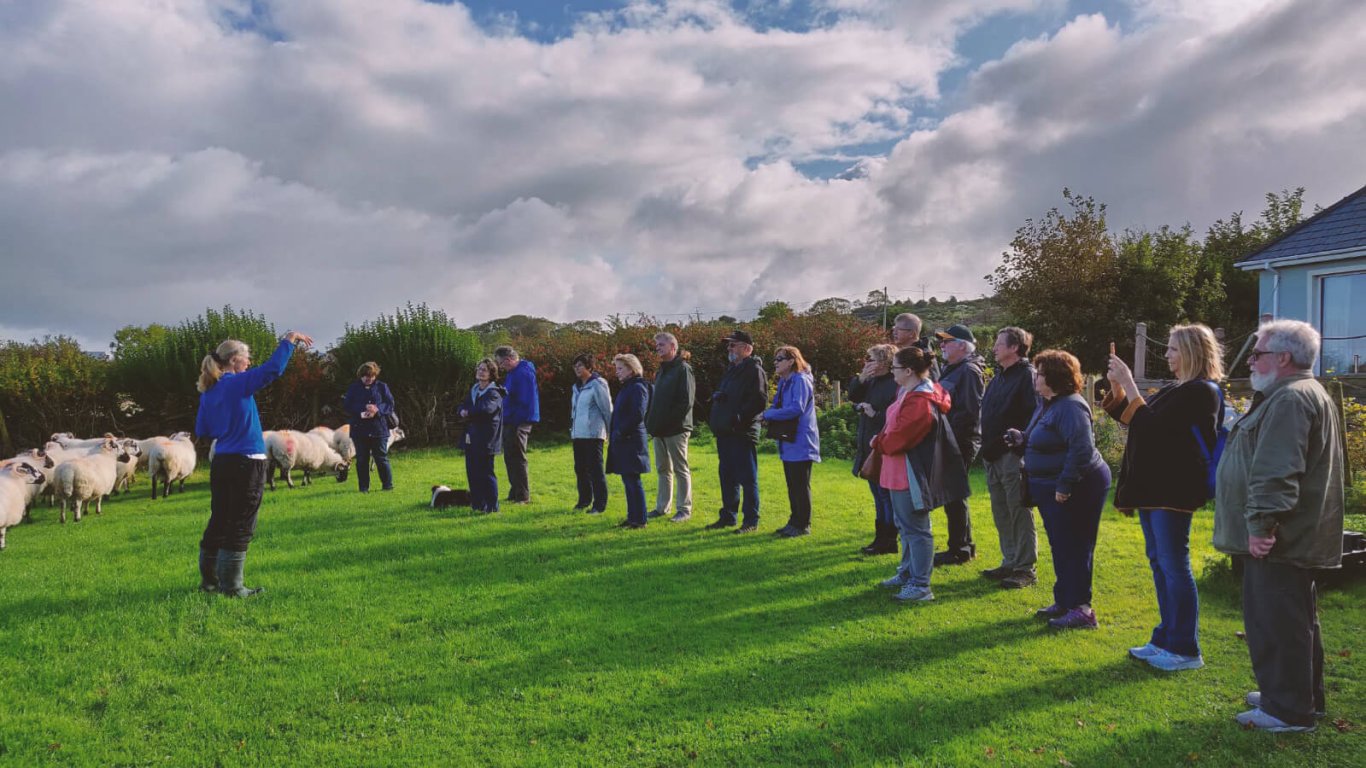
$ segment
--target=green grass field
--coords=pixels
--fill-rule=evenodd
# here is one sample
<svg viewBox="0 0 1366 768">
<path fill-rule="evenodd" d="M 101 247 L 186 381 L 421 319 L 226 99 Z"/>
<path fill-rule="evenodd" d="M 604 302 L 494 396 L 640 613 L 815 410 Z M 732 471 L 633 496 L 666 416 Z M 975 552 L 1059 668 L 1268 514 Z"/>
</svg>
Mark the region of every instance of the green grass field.
<svg viewBox="0 0 1366 768">
<path fill-rule="evenodd" d="M 762 534 L 702 531 L 719 507 L 713 451 L 695 447 L 696 514 L 689 524 L 655 521 L 643 532 L 616 529 L 625 512 L 618 479 L 609 477 L 613 503 L 602 517 L 575 513 L 570 448 L 556 445 L 532 452 L 533 503 L 490 516 L 427 509 L 428 488 L 438 481 L 463 482 L 463 462 L 453 451 L 417 451 L 396 455 L 397 493 L 361 495 L 330 480 L 267 494 L 247 569 L 247 583 L 267 587 L 264 595 L 237 602 L 195 592 L 197 540 L 208 512 L 207 474 L 197 473 L 182 496 L 150 502 L 146 480 L 79 524 L 58 525 L 55 511 L 38 508 L 35 523 L 14 528 L 0 560 L 0 765 L 535 765 L 1366 766 L 1365 584 L 1360 583 L 1322 595 L 1330 720 L 1310 735 L 1275 736 L 1240 730 L 1232 719 L 1254 683 L 1243 643 L 1236 588 L 1209 548 L 1210 515 L 1196 520 L 1206 669 L 1167 676 L 1125 657 L 1125 648 L 1145 642 L 1157 615 L 1138 523 L 1109 510 L 1101 527 L 1095 604 L 1102 625 L 1097 632 L 1054 633 L 1031 615 L 1050 600 L 1051 566 L 1042 543 L 1041 586 L 1012 593 L 978 577 L 991 558 L 935 573 L 936 603 L 902 607 L 874 584 L 894 571 L 894 558 L 858 556 L 871 531 L 868 491 L 841 460 L 816 467 L 813 535 L 789 541 L 767 535 L 787 520 L 782 471 L 776 456 L 761 455 Z M 996 550 L 980 474 L 972 504 L 979 548 Z"/>
</svg>

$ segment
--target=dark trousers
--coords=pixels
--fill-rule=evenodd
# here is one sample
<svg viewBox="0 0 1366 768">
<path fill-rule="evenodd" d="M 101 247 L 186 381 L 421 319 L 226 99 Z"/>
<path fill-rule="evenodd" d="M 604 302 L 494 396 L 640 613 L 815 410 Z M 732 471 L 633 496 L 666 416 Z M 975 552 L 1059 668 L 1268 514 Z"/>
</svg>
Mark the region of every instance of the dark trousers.
<svg viewBox="0 0 1366 768">
<path fill-rule="evenodd" d="M 581 507 L 589 506 L 596 511 L 603 511 L 607 505 L 608 493 L 604 467 L 603 453 L 604 439 L 573 439 L 574 469 L 577 483 L 578 499 L 576 506 Z"/>
<path fill-rule="evenodd" d="M 495 512 L 499 507 L 499 500 L 496 475 L 494 471 L 494 454 L 466 450 L 465 459 L 467 478 L 471 499 L 471 506 L 474 511 Z"/>
<path fill-rule="evenodd" d="M 1058 503 L 1055 498 L 1056 481 L 1030 481 L 1031 496 L 1038 506 L 1052 554 L 1055 574 L 1054 603 L 1065 610 L 1091 604 L 1094 552 L 1102 510 L 1107 499 L 1111 476 L 1107 465 L 1101 464 L 1083 476 L 1066 502 Z"/>
<path fill-rule="evenodd" d="M 878 523 L 895 526 L 896 522 L 892 506 L 891 493 L 888 489 L 882 488 L 877 480 L 869 480 L 868 484 L 875 503 L 875 518 Z"/>
<path fill-rule="evenodd" d="M 1145 540 L 1145 549 L 1153 575 L 1160 621 L 1153 631 L 1150 642 L 1157 647 L 1185 656 L 1201 656 L 1198 637 L 1199 599 L 1189 557 L 1189 539 L 1193 514 L 1163 509 L 1141 509 L 1138 513 Z"/>
<path fill-rule="evenodd" d="M 812 461 L 784 461 L 783 465 L 790 508 L 790 517 L 787 526 L 799 529 L 809 529 L 811 522 L 812 507 L 811 496 L 811 485 Z"/>
<path fill-rule="evenodd" d="M 746 437 L 730 435 L 719 435 L 715 437 L 718 456 L 718 471 L 722 498 L 721 521 L 735 523 L 738 510 L 743 512 L 743 526 L 757 525 L 759 520 L 759 493 L 757 481 L 757 445 Z M 740 500 L 743 493 L 743 508 Z"/>
<path fill-rule="evenodd" d="M 358 437 L 352 438 L 356 448 L 355 465 L 359 491 L 368 491 L 370 483 L 370 459 L 374 460 L 381 484 L 384 489 L 392 488 L 392 473 L 386 445 L 386 439 L 378 436 L 372 437 Z"/>
<path fill-rule="evenodd" d="M 627 520 L 633 523 L 646 524 L 646 500 L 640 474 L 621 474 L 627 508 Z"/>
<path fill-rule="evenodd" d="M 267 460 L 250 458 L 237 454 L 217 454 L 210 467 L 211 514 L 200 543 L 201 549 L 245 552 L 254 536 L 267 473 Z"/>
<path fill-rule="evenodd" d="M 516 502 L 530 500 L 527 452 L 528 441 L 533 425 L 528 423 L 512 427 L 504 427 L 503 435 L 504 462 L 508 477 L 509 489 L 508 500 Z"/>
<path fill-rule="evenodd" d="M 1323 669 L 1323 648 L 1317 612 L 1316 586 L 1312 570 L 1242 555 L 1243 573 L 1242 597 L 1246 641 L 1261 696 L 1261 710 L 1287 723 L 1300 726 L 1313 726 L 1315 710 L 1326 710 Z"/>
<path fill-rule="evenodd" d="M 944 504 L 944 509 L 947 520 L 947 540 L 946 549 L 951 553 L 959 553 L 970 556 L 975 555 L 975 543 L 972 536 L 971 521 L 968 505 L 965 499 Z M 960 448 L 965 465 L 970 468 L 976 457 L 976 452 L 972 449 L 970 444 L 965 446 L 960 443 Z"/>
</svg>

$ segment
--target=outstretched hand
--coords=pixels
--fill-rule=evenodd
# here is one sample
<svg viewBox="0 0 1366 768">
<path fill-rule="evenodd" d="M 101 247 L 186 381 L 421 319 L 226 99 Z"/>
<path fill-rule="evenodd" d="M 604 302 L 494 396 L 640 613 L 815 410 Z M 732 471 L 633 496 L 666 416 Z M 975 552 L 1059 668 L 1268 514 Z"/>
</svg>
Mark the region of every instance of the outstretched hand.
<svg viewBox="0 0 1366 768">
<path fill-rule="evenodd" d="M 301 345 L 306 349 L 311 348 L 314 342 L 311 337 L 298 331 L 290 330 L 284 335 L 283 339 L 295 345 Z"/>
<path fill-rule="evenodd" d="M 1111 383 L 1113 391 L 1122 391 L 1131 399 L 1137 396 L 1137 386 L 1131 370 L 1127 364 L 1115 354 L 1110 354 L 1109 359 L 1107 377 Z"/>
</svg>

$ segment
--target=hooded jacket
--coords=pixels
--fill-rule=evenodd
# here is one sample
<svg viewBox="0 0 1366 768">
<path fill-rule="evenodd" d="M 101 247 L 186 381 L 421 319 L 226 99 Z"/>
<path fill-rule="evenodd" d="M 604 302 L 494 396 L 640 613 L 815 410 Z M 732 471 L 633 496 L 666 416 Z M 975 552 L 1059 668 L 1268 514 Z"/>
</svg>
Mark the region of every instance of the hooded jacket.
<svg viewBox="0 0 1366 768">
<path fill-rule="evenodd" d="M 640 475 L 650 472 L 650 463 L 645 425 L 645 417 L 651 398 L 651 385 L 639 375 L 626 379 L 617 395 L 611 418 L 610 440 L 606 460 L 606 471 L 613 474 L 628 475 Z"/>
<path fill-rule="evenodd" d="M 975 352 L 958 361 L 943 368 L 938 383 L 947 391 L 954 405 L 949 413 L 949 419 L 965 463 L 972 463 L 982 443 L 981 416 L 981 405 L 985 386 L 984 379 L 984 359 Z"/>
<path fill-rule="evenodd" d="M 594 373 L 585 381 L 575 381 L 572 388 L 571 399 L 571 438 L 604 440 L 607 436 L 607 428 L 612 412 L 610 392 L 606 382 L 598 373 Z"/>
<path fill-rule="evenodd" d="M 779 456 L 783 462 L 820 461 L 820 440 L 815 408 L 813 380 L 810 372 L 798 371 L 784 379 L 780 379 L 771 407 L 764 412 L 763 419 L 767 421 L 777 421 L 796 420 L 797 424 L 795 441 L 778 441 Z"/>
<path fill-rule="evenodd" d="M 502 453 L 503 407 L 506 391 L 498 384 L 492 384 L 480 393 L 475 384 L 457 410 L 468 411 L 468 423 L 460 446 L 462 450 L 497 455 Z"/>
<path fill-rule="evenodd" d="M 1129 427 L 1115 495 L 1115 507 L 1120 510 L 1161 509 L 1190 512 L 1200 509 L 1208 499 L 1208 467 L 1191 428 L 1197 428 L 1208 448 L 1215 445 L 1220 399 L 1214 383 L 1205 379 L 1167 385 L 1149 399 L 1127 400 L 1121 392 L 1109 392 L 1101 405 L 1113 418 Z"/>
<path fill-rule="evenodd" d="M 904 394 L 888 408 L 885 428 L 874 438 L 873 449 L 883 453 L 879 484 L 890 491 L 910 493 L 914 510 L 929 511 L 950 502 L 968 497 L 966 467 L 960 458 L 945 462 L 941 469 L 952 472 L 952 476 L 934 477 L 937 430 L 944 428 L 945 420 L 940 417 L 949 413 L 952 407 L 951 397 L 939 384 L 926 380 Z"/>
</svg>

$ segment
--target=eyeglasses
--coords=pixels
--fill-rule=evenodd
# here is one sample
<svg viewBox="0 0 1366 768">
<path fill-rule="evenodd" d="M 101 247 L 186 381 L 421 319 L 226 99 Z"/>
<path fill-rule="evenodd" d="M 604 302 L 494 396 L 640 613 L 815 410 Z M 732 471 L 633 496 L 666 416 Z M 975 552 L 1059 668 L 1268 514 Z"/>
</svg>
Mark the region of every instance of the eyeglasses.
<svg viewBox="0 0 1366 768">
<path fill-rule="evenodd" d="M 893 327 L 892 331 L 897 331 L 910 333 L 914 332 L 913 329 L 906 328 L 902 327 Z"/>
<path fill-rule="evenodd" d="M 1255 363 L 1259 357 L 1269 354 L 1276 354 L 1270 350 L 1254 350 L 1248 354 L 1247 359 L 1249 363 Z"/>
<path fill-rule="evenodd" d="M 891 365 L 891 370 L 909 370 L 909 368 L 904 366 L 899 366 L 893 365 L 892 367 Z"/>
<path fill-rule="evenodd" d="M 774 357 L 774 363 L 786 361 L 793 359 L 789 356 L 780 355 Z"/>
</svg>

